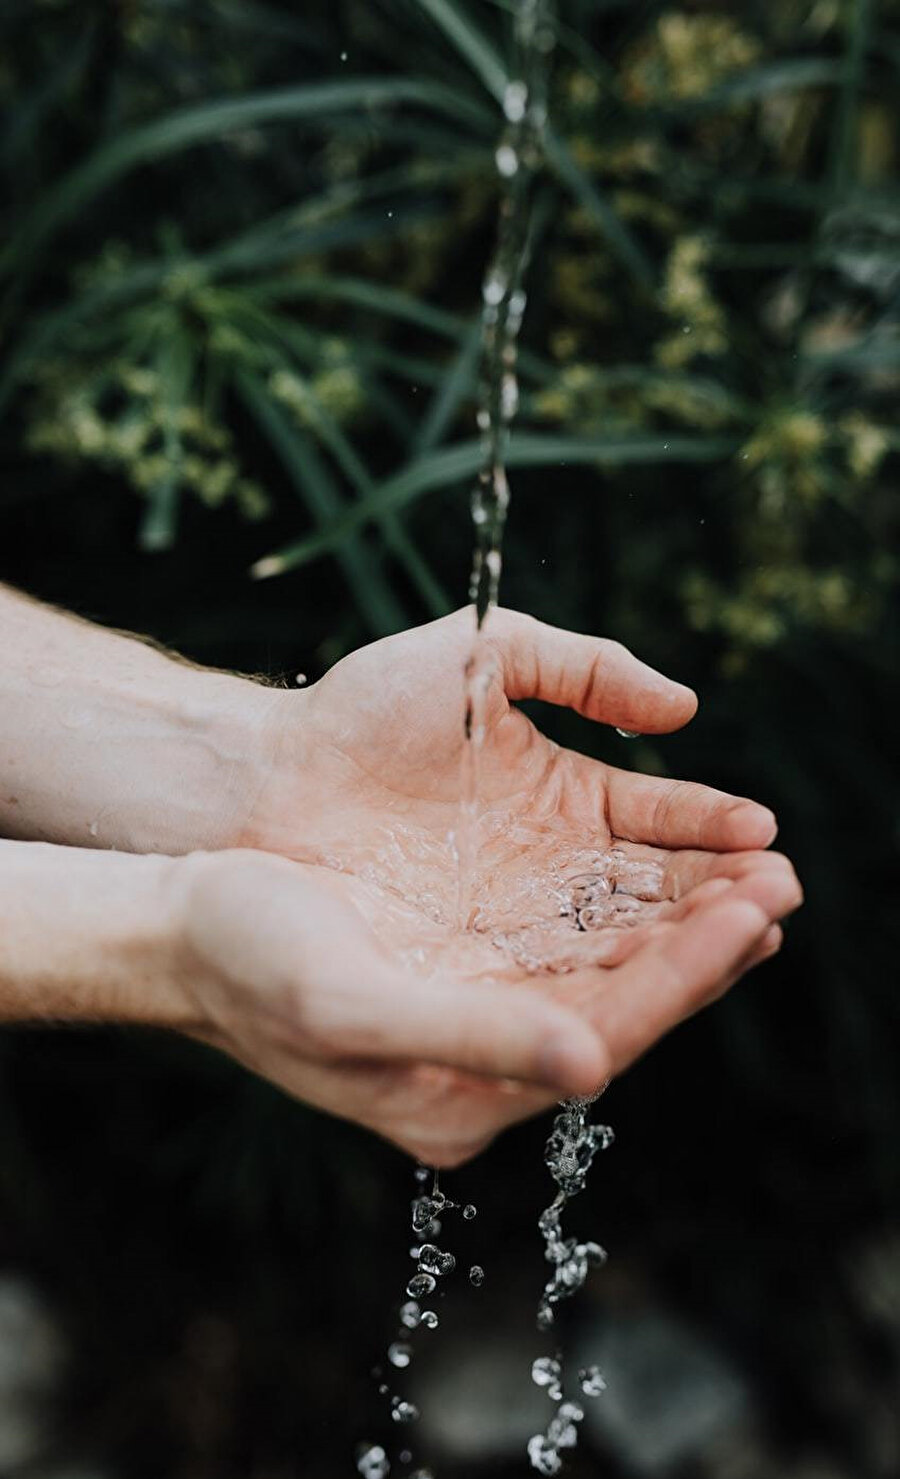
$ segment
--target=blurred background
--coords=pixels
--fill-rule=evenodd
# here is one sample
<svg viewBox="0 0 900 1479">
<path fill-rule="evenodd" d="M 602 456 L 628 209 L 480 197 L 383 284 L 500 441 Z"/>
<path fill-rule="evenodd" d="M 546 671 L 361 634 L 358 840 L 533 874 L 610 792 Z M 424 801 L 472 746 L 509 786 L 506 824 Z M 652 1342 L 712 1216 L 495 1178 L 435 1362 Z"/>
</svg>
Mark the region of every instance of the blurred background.
<svg viewBox="0 0 900 1479">
<path fill-rule="evenodd" d="M 611 1260 L 566 1317 L 566 1349 L 603 1364 L 610 1391 L 591 1405 L 572 1479 L 892 1479 L 900 1470 L 900 1003 L 897 987 L 898 498 L 900 354 L 899 7 L 895 0 L 760 0 L 726 4 L 561 0 L 551 95 L 552 146 L 538 193 L 503 599 L 553 622 L 615 637 L 701 692 L 701 715 L 684 735 L 628 744 L 569 715 L 539 715 L 557 738 L 612 760 L 752 794 L 775 808 L 808 894 L 782 956 L 663 1044 L 609 1091 L 602 1110 L 619 1137 L 570 1211 L 571 1231 L 604 1242 Z M 311 680 L 353 646 L 461 604 L 467 579 L 480 278 L 494 239 L 497 193 L 493 160 L 510 51 L 510 0 L 5 0 L 0 88 L 8 224 L 2 254 L 0 578 L 105 623 L 146 632 L 207 664 Z M 129 1032 L 16 1031 L 0 1040 L 0 1475 L 50 1479 L 336 1479 L 353 1472 L 356 1441 L 386 1437 L 370 1372 L 393 1333 L 408 1261 L 412 1169 L 397 1152 L 298 1105 L 203 1049 Z M 541 1122 L 509 1135 L 446 1186 L 480 1213 L 456 1234 L 458 1255 L 486 1268 L 483 1290 L 452 1282 L 407 1388 L 424 1407 L 413 1448 L 444 1479 L 525 1476 L 524 1442 L 551 1411 L 528 1371 L 547 1346 L 532 1324 L 544 1272 L 535 1217 L 548 1198 Z"/>
</svg>

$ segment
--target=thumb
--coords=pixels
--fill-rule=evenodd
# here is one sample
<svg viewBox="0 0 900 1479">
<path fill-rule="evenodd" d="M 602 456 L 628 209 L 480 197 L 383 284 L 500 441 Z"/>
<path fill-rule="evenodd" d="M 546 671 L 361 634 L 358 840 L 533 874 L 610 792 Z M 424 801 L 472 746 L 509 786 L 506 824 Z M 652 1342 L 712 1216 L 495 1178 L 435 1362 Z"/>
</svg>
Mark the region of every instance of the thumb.
<svg viewBox="0 0 900 1479">
<path fill-rule="evenodd" d="M 755 902 L 731 893 L 695 910 L 688 918 L 660 927 L 653 941 L 612 974 L 613 985 L 605 992 L 592 1015 L 599 1021 L 616 1075 L 620 1073 L 667 1032 L 725 992 L 770 944 L 771 916 Z"/>
<path fill-rule="evenodd" d="M 507 697 L 512 700 L 534 698 L 571 708 L 593 720 L 645 733 L 665 733 L 685 725 L 695 714 L 698 700 L 691 689 L 669 679 L 644 663 L 616 641 L 568 632 L 503 607 L 491 612 L 484 629 L 486 641 L 499 658 Z"/>
<path fill-rule="evenodd" d="M 421 981 L 386 969 L 374 989 L 328 994 L 327 1003 L 317 1008 L 319 1038 L 344 1058 L 429 1062 L 486 1077 L 511 1079 L 546 1087 L 565 1095 L 591 1094 L 611 1076 L 604 1040 L 579 1013 L 545 998 L 530 986 Z M 374 974 L 369 970 L 366 986 L 371 989 Z"/>
</svg>

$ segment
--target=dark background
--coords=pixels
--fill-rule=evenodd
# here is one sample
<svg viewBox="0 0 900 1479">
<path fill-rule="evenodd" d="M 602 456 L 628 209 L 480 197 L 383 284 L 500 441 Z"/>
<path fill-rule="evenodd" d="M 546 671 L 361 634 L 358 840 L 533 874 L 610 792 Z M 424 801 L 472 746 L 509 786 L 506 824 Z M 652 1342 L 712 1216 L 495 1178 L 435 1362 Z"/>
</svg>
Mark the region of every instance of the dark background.
<svg viewBox="0 0 900 1479">
<path fill-rule="evenodd" d="M 897 137 L 900 7 L 863 0 L 666 6 L 564 0 L 550 116 L 565 153 L 539 187 L 521 413 L 530 438 L 514 480 L 503 599 L 557 623 L 614 636 L 701 692 L 701 714 L 684 735 L 629 745 L 568 715 L 540 715 L 558 738 L 619 762 L 719 785 L 773 805 L 808 895 L 780 957 L 654 1050 L 603 1101 L 618 1138 L 571 1212 L 572 1230 L 602 1239 L 612 1255 L 566 1326 L 569 1349 L 602 1359 L 610 1386 L 569 1472 L 702 1479 L 886 1479 L 900 1471 L 900 1089 L 897 979 L 897 507 L 900 261 Z M 501 113 L 486 84 L 510 53 L 507 5 L 392 1 L 7 3 L 0 80 L 9 225 L 4 252 L 0 578 L 101 621 L 151 634 L 200 661 L 273 676 L 316 675 L 352 646 L 461 602 L 468 564 L 467 475 L 442 457 L 451 445 L 474 467 L 472 337 L 497 208 L 492 159 Z M 14 1030 L 0 1044 L 0 1472 L 144 1479 L 334 1479 L 353 1470 L 354 1443 L 385 1429 L 372 1382 L 406 1275 L 411 1167 L 369 1136 L 310 1112 L 202 1049 L 138 1034 Z M 526 1474 L 530 1359 L 546 1349 L 531 1321 L 543 1274 L 535 1217 L 548 1194 L 539 1123 L 512 1133 L 446 1184 L 480 1215 L 457 1233 L 460 1256 L 487 1269 L 480 1293 L 456 1279 L 416 1363 L 424 1414 L 415 1454 L 445 1479 Z M 252 562 L 302 542 L 318 527 L 331 543 L 267 581 L 249 578 Z M 427 469 L 400 510 L 399 556 L 379 502 L 396 472 Z M 368 517 L 348 532 L 345 510 L 363 498 Z"/>
</svg>

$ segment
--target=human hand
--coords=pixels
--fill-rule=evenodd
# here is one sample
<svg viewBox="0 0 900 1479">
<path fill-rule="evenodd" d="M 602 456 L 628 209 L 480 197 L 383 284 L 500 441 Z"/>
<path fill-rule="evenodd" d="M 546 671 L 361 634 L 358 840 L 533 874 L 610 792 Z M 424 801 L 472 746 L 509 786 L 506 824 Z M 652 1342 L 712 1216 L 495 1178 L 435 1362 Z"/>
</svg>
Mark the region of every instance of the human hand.
<svg viewBox="0 0 900 1479">
<path fill-rule="evenodd" d="M 475 632 L 469 611 L 355 652 L 305 693 L 270 695 L 267 760 L 242 840 L 335 872 L 387 955 L 420 978 L 463 983 L 531 980 L 544 994 L 579 1006 L 604 1038 L 609 1077 L 781 942 L 777 921 L 800 903 L 800 888 L 788 860 L 763 850 L 775 835 L 775 819 L 765 807 L 697 785 L 632 774 L 561 749 L 543 737 L 511 700 L 533 696 L 574 707 L 593 719 L 651 733 L 677 728 L 694 714 L 695 695 L 643 665 L 617 644 L 558 631 L 509 611 L 490 616 L 484 733 L 471 888 L 460 920 L 457 867 L 464 670 Z M 583 930 L 571 904 L 573 881 L 587 873 L 609 877 L 617 888 Z M 506 1120 L 531 1111 L 520 1096 L 505 1105 Z M 417 1132 L 413 1114 L 391 1136 L 408 1141 Z"/>
<path fill-rule="evenodd" d="M 564 1094 L 592 1094 L 675 1022 L 727 988 L 736 975 L 778 948 L 770 910 L 790 904 L 770 879 L 770 907 L 760 908 L 741 883 L 700 886 L 646 931 L 644 941 L 619 964 L 553 976 L 554 993 L 519 969 L 498 970 L 496 951 L 480 936 L 467 939 L 467 953 L 425 973 L 369 926 L 373 898 L 364 881 L 347 874 L 246 851 L 194 855 L 174 861 L 169 893 L 177 900 L 174 972 L 187 1001 L 181 1014 L 189 1034 L 215 1045 L 298 1098 L 369 1127 L 430 1165 L 455 1166 L 479 1151 L 504 1127 L 551 1104 Z"/>
</svg>

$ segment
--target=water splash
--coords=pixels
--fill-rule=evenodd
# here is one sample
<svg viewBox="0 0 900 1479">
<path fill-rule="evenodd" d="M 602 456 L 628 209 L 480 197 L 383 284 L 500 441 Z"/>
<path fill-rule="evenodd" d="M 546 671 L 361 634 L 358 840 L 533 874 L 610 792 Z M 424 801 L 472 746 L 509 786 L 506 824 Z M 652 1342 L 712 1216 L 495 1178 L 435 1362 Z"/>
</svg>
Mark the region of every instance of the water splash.
<svg viewBox="0 0 900 1479">
<path fill-rule="evenodd" d="M 534 183 L 542 161 L 548 73 L 553 34 L 549 21 L 549 0 L 520 0 L 515 18 L 513 78 L 506 85 L 503 101 L 506 128 L 494 155 L 500 188 L 499 219 L 496 248 L 482 286 L 483 381 L 477 419 L 484 443 L 484 461 L 472 498 L 475 551 L 469 591 L 480 630 L 491 607 L 497 603 L 501 566 L 501 545 L 509 497 L 505 460 L 510 427 L 518 409 L 517 344 L 526 306 L 524 283 L 528 262 Z"/>
<path fill-rule="evenodd" d="M 518 409 L 519 391 L 517 372 L 518 342 L 527 301 L 524 285 L 528 262 L 534 186 L 542 160 L 548 72 L 553 33 L 549 23 L 550 0 L 520 0 L 515 16 L 513 77 L 505 87 L 503 103 L 506 126 L 495 155 L 500 197 L 496 247 L 482 284 L 482 379 L 476 422 L 483 440 L 483 461 L 471 500 L 475 548 L 468 595 L 475 608 L 476 634 L 465 672 L 464 742 L 461 763 L 460 806 L 456 840 L 458 867 L 458 922 L 461 929 L 470 928 L 471 880 L 477 851 L 481 753 L 487 725 L 489 697 L 496 674 L 495 658 L 481 636 L 489 611 L 497 605 L 502 564 L 502 541 L 510 495 L 505 463 L 510 429 Z"/>
<path fill-rule="evenodd" d="M 557 1304 L 574 1296 L 584 1285 L 591 1269 L 602 1266 L 608 1256 L 600 1244 L 590 1241 L 582 1243 L 563 1234 L 562 1217 L 570 1200 L 583 1190 L 595 1156 L 614 1142 L 610 1126 L 590 1123 L 588 1115 L 592 1099 L 578 1098 L 565 1102 L 556 1118 L 545 1148 L 545 1162 L 558 1191 L 537 1222 L 545 1244 L 545 1257 L 552 1270 L 538 1306 L 537 1325 L 543 1332 L 554 1328 Z M 564 1399 L 561 1355 L 537 1358 L 532 1365 L 532 1378 L 558 1406 L 544 1433 L 535 1434 L 526 1446 L 531 1465 L 539 1474 L 556 1475 L 563 1467 L 563 1451 L 576 1447 L 584 1410 L 579 1403 Z M 598 1367 L 590 1366 L 579 1373 L 580 1392 L 591 1398 L 601 1395 L 607 1385 Z M 586 875 L 573 881 L 575 894 L 596 889 L 597 880 Z"/>
</svg>

